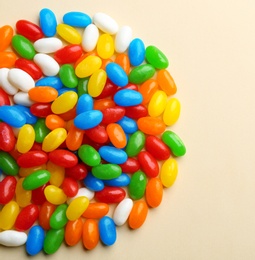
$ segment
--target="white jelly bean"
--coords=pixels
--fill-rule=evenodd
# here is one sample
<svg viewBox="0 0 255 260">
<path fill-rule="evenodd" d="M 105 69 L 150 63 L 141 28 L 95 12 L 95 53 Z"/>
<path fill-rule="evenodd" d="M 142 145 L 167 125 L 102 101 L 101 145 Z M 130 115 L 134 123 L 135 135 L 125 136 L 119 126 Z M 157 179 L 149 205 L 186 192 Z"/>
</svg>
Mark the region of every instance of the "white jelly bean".
<svg viewBox="0 0 255 260">
<path fill-rule="evenodd" d="M 90 24 L 85 28 L 82 39 L 82 47 L 85 52 L 89 52 L 95 49 L 99 36 L 99 31 L 97 27 L 93 24 Z"/>
<path fill-rule="evenodd" d="M 0 244 L 9 247 L 13 247 L 20 246 L 25 244 L 27 240 L 27 235 L 25 232 L 21 232 L 13 230 L 5 230 L 7 231 L 0 232 Z"/>
<path fill-rule="evenodd" d="M 13 96 L 13 100 L 15 104 L 21 105 L 29 107 L 33 104 L 36 103 L 30 99 L 28 94 L 27 92 L 23 92 L 21 91 L 17 93 Z"/>
<path fill-rule="evenodd" d="M 132 39 L 132 31 L 131 27 L 127 26 L 124 26 L 120 28 L 120 29 L 117 33 L 115 39 L 115 51 L 119 53 L 122 53 L 126 51 L 129 46 L 130 43 Z"/>
<path fill-rule="evenodd" d="M 127 220 L 132 209 L 133 205 L 133 200 L 129 198 L 125 198 L 118 204 L 114 211 L 113 216 L 114 223 L 118 226 L 120 226 L 124 224 Z"/>
<path fill-rule="evenodd" d="M 94 191 L 92 191 L 84 187 L 83 187 L 79 189 L 77 194 L 73 197 L 69 198 L 68 197 L 67 204 L 69 204 L 76 198 L 83 196 L 87 197 L 90 201 L 91 200 L 93 199 L 95 194 Z"/>
<path fill-rule="evenodd" d="M 96 13 L 93 17 L 93 21 L 96 26 L 101 30 L 106 33 L 111 34 L 116 34 L 119 28 L 118 24 L 117 23 L 113 18 L 108 15 L 104 13 L 98 12 L 100 13 Z"/>
<path fill-rule="evenodd" d="M 55 59 L 48 55 L 43 53 L 39 53 L 34 56 L 34 61 L 41 69 L 44 75 L 49 76 L 56 76 L 58 73 L 60 68 L 58 63 L 57 63 Z"/>
<path fill-rule="evenodd" d="M 2 88 L 7 94 L 12 95 L 13 95 L 18 92 L 18 88 L 17 88 L 10 83 L 8 79 L 8 77 L 9 69 L 7 68 L 1 68 L 0 71 L 0 84 Z"/>
<path fill-rule="evenodd" d="M 63 44 L 61 40 L 57 38 L 53 37 L 48 37 L 50 38 L 43 38 L 38 40 L 34 42 L 34 47 L 37 52 L 44 53 L 51 53 L 55 52 L 63 47 Z"/>
</svg>

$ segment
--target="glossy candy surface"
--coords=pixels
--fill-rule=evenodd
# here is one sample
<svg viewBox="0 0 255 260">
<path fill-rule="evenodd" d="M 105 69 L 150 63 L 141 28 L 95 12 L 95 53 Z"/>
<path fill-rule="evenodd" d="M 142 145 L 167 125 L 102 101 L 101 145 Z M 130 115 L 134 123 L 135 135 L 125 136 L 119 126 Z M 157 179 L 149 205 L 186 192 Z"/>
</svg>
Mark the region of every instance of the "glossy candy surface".
<svg viewBox="0 0 255 260">
<path fill-rule="evenodd" d="M 107 246 L 110 246 L 114 244 L 115 242 L 117 237 L 115 224 L 112 218 L 105 216 L 99 220 L 99 233 L 101 241 Z"/>
</svg>

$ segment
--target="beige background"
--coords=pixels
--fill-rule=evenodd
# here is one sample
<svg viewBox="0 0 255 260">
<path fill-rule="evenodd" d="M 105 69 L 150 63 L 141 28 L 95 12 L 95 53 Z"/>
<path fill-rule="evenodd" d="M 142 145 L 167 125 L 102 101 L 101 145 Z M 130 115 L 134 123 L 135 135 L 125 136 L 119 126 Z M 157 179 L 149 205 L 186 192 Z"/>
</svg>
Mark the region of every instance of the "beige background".
<svg viewBox="0 0 255 260">
<path fill-rule="evenodd" d="M 177 84 L 178 90 L 177 96 L 182 104 L 182 111 L 180 120 L 172 129 L 181 136 L 187 147 L 187 155 L 179 160 L 179 173 L 176 183 L 171 189 L 165 190 L 163 202 L 159 208 L 151 210 L 145 224 L 140 230 L 131 231 L 126 227 L 118 228 L 118 238 L 115 246 L 109 247 L 98 245 L 96 249 L 90 252 L 83 249 L 81 244 L 73 248 L 63 247 L 53 256 L 38 255 L 35 259 L 175 259 L 189 259 L 193 260 L 204 259 L 255 259 L 255 159 L 255 107 L 254 103 L 255 93 L 255 21 L 255 2 L 251 0 L 210 0 L 163 0 L 159 1 L 143 0 L 130 1 L 98 0 L 39 0 L 9 0 L 1 2 L 0 15 L 0 26 L 7 24 L 14 26 L 17 19 L 29 19 L 37 22 L 39 10 L 44 7 L 52 8 L 60 21 L 66 11 L 83 11 L 91 15 L 99 11 L 109 14 L 121 25 L 130 25 L 133 29 L 135 37 L 141 37 L 146 45 L 153 44 L 159 47 L 168 57 L 171 63 L 169 69 Z M 0 259 L 23 259 L 27 258 L 23 247 L 12 249 L 0 247 Z"/>
</svg>

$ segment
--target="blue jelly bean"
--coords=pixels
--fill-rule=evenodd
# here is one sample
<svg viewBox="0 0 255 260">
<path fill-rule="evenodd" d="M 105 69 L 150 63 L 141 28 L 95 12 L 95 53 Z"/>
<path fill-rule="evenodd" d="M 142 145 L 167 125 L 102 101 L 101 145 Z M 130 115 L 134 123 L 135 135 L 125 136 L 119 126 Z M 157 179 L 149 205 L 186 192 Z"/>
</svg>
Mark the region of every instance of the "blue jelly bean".
<svg viewBox="0 0 255 260">
<path fill-rule="evenodd" d="M 55 88 L 57 90 L 62 88 L 63 87 L 63 83 L 61 81 L 59 77 L 55 76 L 50 76 L 42 78 L 35 83 L 35 86 L 49 86 Z"/>
<path fill-rule="evenodd" d="M 83 182 L 85 186 L 89 189 L 93 191 L 99 191 L 103 190 L 104 186 L 104 182 L 101 180 L 97 178 L 90 173 L 88 173 L 86 177 L 87 178 L 84 178 Z"/>
<path fill-rule="evenodd" d="M 140 38 L 136 38 L 132 40 L 129 46 L 128 53 L 129 58 L 131 66 L 137 66 L 141 64 L 144 61 L 145 57 L 145 46 L 143 42 Z"/>
<path fill-rule="evenodd" d="M 133 106 L 138 105 L 142 103 L 143 99 L 142 95 L 137 91 L 129 89 L 124 89 L 117 91 L 115 95 L 114 96 L 114 101 L 117 105 L 125 107 Z"/>
<path fill-rule="evenodd" d="M 115 147 L 109 146 L 101 146 L 98 151 L 101 157 L 106 161 L 110 163 L 116 164 L 120 164 L 125 163 L 128 157 L 125 151 L 122 150 Z"/>
<path fill-rule="evenodd" d="M 71 26 L 80 27 L 87 27 L 90 23 L 91 25 L 92 20 L 90 16 L 82 12 L 77 12 L 73 11 L 75 12 L 70 12 L 66 13 L 63 17 L 63 22 Z"/>
<path fill-rule="evenodd" d="M 53 37 L 56 33 L 56 30 L 57 22 L 55 14 L 50 9 L 46 8 L 45 8 L 41 10 L 39 14 L 40 26 L 45 36 L 49 37 Z"/>
<path fill-rule="evenodd" d="M 131 134 L 137 131 L 138 129 L 138 127 L 136 121 L 126 116 L 125 115 L 122 119 L 117 122 L 122 128 L 126 134 Z"/>
<path fill-rule="evenodd" d="M 44 230 L 41 226 L 37 225 L 35 225 L 29 230 L 27 239 L 26 244 L 26 251 L 29 255 L 33 256 L 37 254 L 42 250 L 45 236 Z"/>
<path fill-rule="evenodd" d="M 58 96 L 59 96 L 66 92 L 70 91 L 70 88 L 66 87 L 61 87 L 63 88 L 58 89 Z M 77 93 L 78 92 L 76 88 L 72 88 L 71 91 L 73 91 Z"/>
<path fill-rule="evenodd" d="M 94 101 L 93 103 L 93 98 L 88 94 L 84 94 L 80 96 L 77 103 L 76 110 L 77 114 L 81 114 L 80 113 L 88 111 L 93 109 Z"/>
<path fill-rule="evenodd" d="M 78 128 L 83 130 L 90 129 L 98 125 L 99 125 L 103 118 L 103 115 L 101 111 L 97 110 L 91 110 L 78 114 L 74 119 L 74 125 Z"/>
<path fill-rule="evenodd" d="M 25 116 L 26 120 L 26 123 L 29 124 L 34 124 L 36 123 L 38 118 L 32 114 L 29 108 L 25 106 L 21 105 L 14 105 L 14 108 L 15 106 L 18 110 L 22 111 Z"/>
<path fill-rule="evenodd" d="M 109 216 L 105 216 L 99 220 L 99 235 L 102 242 L 104 244 L 108 246 L 110 246 L 114 244 L 116 240 L 117 236 L 117 233 L 115 224 L 112 218 L 108 217 Z"/>
<path fill-rule="evenodd" d="M 105 185 L 109 186 L 118 187 L 123 187 L 128 186 L 130 182 L 130 178 L 127 174 L 123 173 L 121 175 L 116 178 L 111 179 L 109 180 L 105 180 L 103 181 Z"/>
<path fill-rule="evenodd" d="M 17 128 L 21 127 L 26 123 L 26 119 L 25 114 L 16 107 L 15 106 L 11 106 L 3 105 L 5 106 L 0 106 L 0 120 L 1 120 L 6 123 L 13 127 L 17 127 Z"/>
<path fill-rule="evenodd" d="M 109 79 L 116 85 L 122 87 L 126 86 L 128 83 L 128 77 L 126 73 L 121 66 L 116 63 L 112 62 L 106 66 L 106 72 Z"/>
</svg>

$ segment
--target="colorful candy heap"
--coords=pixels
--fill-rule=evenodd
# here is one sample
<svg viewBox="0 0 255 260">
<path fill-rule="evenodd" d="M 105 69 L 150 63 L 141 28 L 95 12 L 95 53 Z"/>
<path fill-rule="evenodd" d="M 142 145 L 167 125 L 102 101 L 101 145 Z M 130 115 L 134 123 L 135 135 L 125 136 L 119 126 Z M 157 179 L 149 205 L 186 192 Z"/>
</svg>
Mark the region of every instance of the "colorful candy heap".
<svg viewBox="0 0 255 260">
<path fill-rule="evenodd" d="M 113 19 L 104 13 L 96 13 L 92 19 L 86 14 L 79 12 L 71 12 L 63 15 L 63 23 L 58 24 L 55 14 L 50 9 L 42 9 L 39 16 L 39 26 L 29 21 L 19 20 L 16 24 L 16 35 L 9 25 L 0 28 L 0 167 L 1 174 L 0 191 L 0 244 L 7 246 L 18 246 L 26 244 L 26 252 L 31 256 L 43 251 L 48 254 L 56 252 L 63 242 L 72 247 L 81 240 L 86 249 L 94 249 L 99 241 L 109 246 L 116 242 L 116 226 L 123 225 L 127 222 L 131 229 L 137 229 L 144 223 L 149 207 L 154 208 L 160 205 L 163 194 L 163 187 L 169 187 L 174 183 L 178 171 L 176 157 L 185 155 L 186 149 L 179 136 L 166 128 L 176 122 L 180 113 L 180 102 L 172 96 L 176 93 L 175 83 L 167 70 L 168 60 L 162 52 L 154 46 L 146 47 L 141 39 L 132 37 L 132 29 L 127 26 L 120 27 Z M 111 206 L 113 214 L 108 213 Z"/>
</svg>

